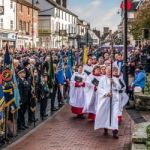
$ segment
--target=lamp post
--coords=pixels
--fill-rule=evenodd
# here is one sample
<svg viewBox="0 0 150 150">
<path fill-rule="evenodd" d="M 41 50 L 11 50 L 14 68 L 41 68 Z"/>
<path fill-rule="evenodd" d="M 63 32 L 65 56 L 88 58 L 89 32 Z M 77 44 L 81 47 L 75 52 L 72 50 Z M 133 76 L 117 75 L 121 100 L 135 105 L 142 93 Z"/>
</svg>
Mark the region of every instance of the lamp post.
<svg viewBox="0 0 150 150">
<path fill-rule="evenodd" d="M 34 47 L 34 5 L 37 5 L 35 6 L 39 5 L 39 1 L 37 0 L 36 1 L 35 3 L 35 0 L 32 0 L 32 51 Z"/>
</svg>

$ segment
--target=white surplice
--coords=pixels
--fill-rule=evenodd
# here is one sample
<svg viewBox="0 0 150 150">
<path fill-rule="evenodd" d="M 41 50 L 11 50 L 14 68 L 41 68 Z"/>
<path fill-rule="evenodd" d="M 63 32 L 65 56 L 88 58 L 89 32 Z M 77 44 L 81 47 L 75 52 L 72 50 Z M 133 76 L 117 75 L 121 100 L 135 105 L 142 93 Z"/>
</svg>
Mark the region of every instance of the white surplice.
<svg viewBox="0 0 150 150">
<path fill-rule="evenodd" d="M 85 93 L 85 104 L 83 110 L 84 113 L 91 113 L 96 114 L 97 98 L 97 91 L 95 91 L 95 85 L 91 82 L 95 79 L 94 78 L 98 80 L 100 83 L 101 76 L 96 76 L 92 74 L 88 76 L 85 82 L 86 84 L 84 91 Z"/>
<path fill-rule="evenodd" d="M 90 66 L 86 64 L 86 65 L 83 66 L 83 72 L 87 72 L 86 71 L 90 73 L 92 73 L 93 69 L 93 66 L 91 64 Z"/>
<path fill-rule="evenodd" d="M 119 105 L 119 100 L 120 96 L 119 95 L 119 91 L 121 88 L 120 84 L 118 79 L 113 77 L 114 83 L 112 87 L 112 97 L 111 114 L 111 125 L 110 122 L 110 97 L 105 96 L 111 91 L 111 79 L 106 76 L 104 76 L 100 81 L 98 88 L 98 97 L 97 106 L 96 115 L 95 124 L 94 126 L 95 130 L 101 128 L 105 128 L 114 130 L 118 130 L 118 123 Z"/>
<path fill-rule="evenodd" d="M 84 87 L 80 87 L 79 89 L 79 87 L 75 87 L 75 82 L 76 84 L 75 79 L 76 75 L 77 77 L 81 77 L 83 82 L 85 82 L 87 75 L 84 73 L 80 74 L 77 72 L 75 72 L 72 76 L 70 84 L 70 90 L 69 97 L 70 95 L 70 100 L 69 102 L 71 106 L 79 108 L 83 108 L 85 103 L 85 100 Z"/>
<path fill-rule="evenodd" d="M 124 80 L 122 76 L 120 76 L 119 79 L 121 81 L 123 85 L 120 84 L 121 86 L 122 93 L 120 93 L 119 106 L 119 116 L 121 116 L 123 111 L 124 106 L 126 105 L 129 99 L 129 97 L 126 92 L 126 86 Z"/>
</svg>

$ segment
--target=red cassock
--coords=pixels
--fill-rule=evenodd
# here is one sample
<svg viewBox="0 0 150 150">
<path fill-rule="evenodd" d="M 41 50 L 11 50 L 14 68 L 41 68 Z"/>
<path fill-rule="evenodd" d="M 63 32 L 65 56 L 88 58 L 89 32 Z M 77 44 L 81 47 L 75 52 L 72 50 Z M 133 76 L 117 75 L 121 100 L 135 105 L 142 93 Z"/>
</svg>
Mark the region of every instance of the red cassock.
<svg viewBox="0 0 150 150">
<path fill-rule="evenodd" d="M 81 111 L 83 111 L 83 107 L 79 108 L 81 107 L 76 107 L 72 106 L 71 109 L 72 113 L 75 114 L 80 115 L 84 113 Z M 80 88 L 81 87 L 78 82 L 75 82 L 75 86 L 76 88 Z M 83 82 L 82 87 L 85 87 L 85 83 L 84 84 Z"/>
</svg>

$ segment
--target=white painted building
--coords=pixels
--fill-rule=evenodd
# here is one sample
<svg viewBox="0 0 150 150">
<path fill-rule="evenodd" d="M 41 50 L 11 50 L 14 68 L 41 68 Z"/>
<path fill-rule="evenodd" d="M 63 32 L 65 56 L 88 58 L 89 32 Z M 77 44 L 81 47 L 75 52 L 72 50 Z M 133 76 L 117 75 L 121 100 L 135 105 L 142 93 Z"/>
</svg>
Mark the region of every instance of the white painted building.
<svg viewBox="0 0 150 150">
<path fill-rule="evenodd" d="M 57 4 L 55 1 L 51 0 L 39 0 L 40 5 L 39 7 L 41 11 L 40 10 L 39 19 L 39 37 L 40 39 L 39 46 L 50 48 L 58 48 L 62 47 L 62 45 L 68 46 L 72 46 L 77 47 L 77 38 L 76 40 L 77 34 L 77 16 L 69 10 L 66 8 L 62 6 Z M 60 34 L 64 31 L 64 35 Z"/>
<path fill-rule="evenodd" d="M 97 34 L 93 31 L 95 30 L 90 29 L 90 24 L 83 20 L 79 20 L 78 18 L 77 29 L 77 33 L 78 35 L 77 38 L 78 36 L 77 40 L 79 49 L 81 47 L 87 46 L 88 44 L 88 46 L 93 45 L 99 45 L 100 43 L 100 34 L 98 38 Z"/>
<path fill-rule="evenodd" d="M 4 47 L 7 41 L 9 41 L 9 45 L 15 47 L 16 43 L 16 34 L 17 36 L 16 31 L 16 3 L 11 0 L 0 0 L 0 6 L 4 6 L 4 14 L 2 15 L 0 15 L 0 48 Z"/>
</svg>

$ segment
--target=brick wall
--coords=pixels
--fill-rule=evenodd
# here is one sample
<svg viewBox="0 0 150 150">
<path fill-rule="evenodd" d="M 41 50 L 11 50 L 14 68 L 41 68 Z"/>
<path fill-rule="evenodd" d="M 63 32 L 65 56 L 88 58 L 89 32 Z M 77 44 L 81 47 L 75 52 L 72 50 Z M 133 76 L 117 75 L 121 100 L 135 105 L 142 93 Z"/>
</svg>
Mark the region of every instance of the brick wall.
<svg viewBox="0 0 150 150">
<path fill-rule="evenodd" d="M 29 36 L 28 35 L 32 36 L 32 7 L 26 6 L 23 4 L 17 3 L 17 9 L 15 10 L 17 10 L 16 14 L 17 12 L 16 27 L 17 31 L 19 31 L 19 33 L 17 33 L 21 35 L 25 35 Z M 38 11 L 34 9 L 34 37 L 35 35 L 38 36 Z"/>
</svg>

